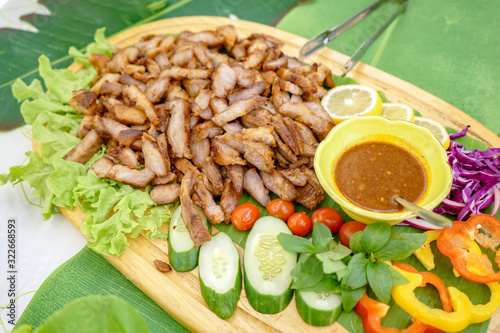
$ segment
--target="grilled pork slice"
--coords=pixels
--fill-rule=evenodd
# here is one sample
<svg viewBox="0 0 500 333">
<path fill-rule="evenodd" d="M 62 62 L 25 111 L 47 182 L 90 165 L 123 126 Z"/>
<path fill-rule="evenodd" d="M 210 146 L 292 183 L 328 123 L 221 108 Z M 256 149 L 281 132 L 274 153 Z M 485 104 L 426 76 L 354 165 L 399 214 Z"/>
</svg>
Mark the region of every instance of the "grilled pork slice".
<svg viewBox="0 0 500 333">
<path fill-rule="evenodd" d="M 308 179 L 309 179 L 304 168 L 308 168 L 304 165 L 299 168 L 292 168 L 282 169 L 276 170 L 295 186 L 302 186 L 306 185 Z"/>
<path fill-rule="evenodd" d="M 93 155 L 98 151 L 99 151 L 103 143 L 103 142 L 96 130 L 92 129 L 74 148 L 69 151 L 65 158 L 65 160 L 77 162 L 83 164 L 90 160 Z"/>
<path fill-rule="evenodd" d="M 120 132 L 131 129 L 129 127 L 123 124 L 113 120 L 105 117 L 95 116 L 94 119 L 94 127 L 97 131 L 102 137 L 110 137 L 116 141 L 120 141 L 118 139 Z"/>
<path fill-rule="evenodd" d="M 212 90 L 215 96 L 221 98 L 226 98 L 230 91 L 235 87 L 237 79 L 235 71 L 228 65 L 224 63 L 218 63 L 212 76 Z"/>
<path fill-rule="evenodd" d="M 129 147 L 123 147 L 118 154 L 117 156 L 118 160 L 128 167 L 132 169 L 138 169 L 138 159 L 136 153 Z"/>
<path fill-rule="evenodd" d="M 218 125 L 221 126 L 226 123 L 230 122 L 238 118 L 259 107 L 263 103 L 267 100 L 265 97 L 260 96 L 256 96 L 251 99 L 243 101 L 239 101 L 229 106 L 227 110 L 221 113 L 216 114 L 212 119 L 213 122 Z"/>
<path fill-rule="evenodd" d="M 98 177 L 112 179 L 121 182 L 129 184 L 133 186 L 142 188 L 149 184 L 151 180 L 155 177 L 154 173 L 150 169 L 146 168 L 139 170 L 135 170 L 123 165 L 118 164 L 114 164 L 111 159 L 105 156 L 98 160 L 92 165 L 91 169 Z"/>
<path fill-rule="evenodd" d="M 261 205 L 265 207 L 270 202 L 270 198 L 267 190 L 261 178 L 255 169 L 251 168 L 244 175 L 244 189 Z"/>
<path fill-rule="evenodd" d="M 219 34 L 223 36 L 224 40 L 224 46 L 229 52 L 233 48 L 238 38 L 237 33 L 233 25 L 225 25 L 223 26 L 219 26 L 215 29 Z"/>
<path fill-rule="evenodd" d="M 189 145 L 190 135 L 190 128 L 189 124 L 190 118 L 190 109 L 188 104 L 185 100 L 179 99 L 173 100 L 173 105 L 167 131 L 167 138 L 172 150 L 172 156 L 178 158 L 192 158 L 192 156 Z"/>
<path fill-rule="evenodd" d="M 234 188 L 239 196 L 243 195 L 242 194 L 243 188 L 243 183 L 244 175 L 245 171 L 243 166 L 234 164 L 236 165 L 228 165 L 225 167 L 226 171 L 227 177 L 232 183 Z"/>
<path fill-rule="evenodd" d="M 282 115 L 290 117 L 295 120 L 309 126 L 312 130 L 320 139 L 324 139 L 331 129 L 333 128 L 334 124 L 332 118 L 326 119 L 321 115 L 316 114 L 316 112 L 309 108 L 303 103 L 296 103 L 286 102 L 279 107 L 279 111 Z"/>
<path fill-rule="evenodd" d="M 116 119 L 123 123 L 128 124 L 134 124 L 141 125 L 145 123 L 148 118 L 146 114 L 141 110 L 123 105 L 115 105 L 113 108 L 114 114 L 115 112 Z"/>
<path fill-rule="evenodd" d="M 68 102 L 73 109 L 80 115 L 91 115 L 95 114 L 97 107 L 96 102 L 97 98 L 96 94 L 88 90 L 82 89 L 72 92 L 72 97 Z"/>
<path fill-rule="evenodd" d="M 228 225 L 231 221 L 231 216 L 234 211 L 238 205 L 239 200 L 241 195 L 241 191 L 239 195 L 230 179 L 225 178 L 224 183 L 224 189 L 221 196 L 220 205 L 224 213 L 224 222 Z"/>
<path fill-rule="evenodd" d="M 152 104 L 148 99 L 141 89 L 134 85 L 132 85 L 127 88 L 124 88 L 124 92 L 130 99 L 136 103 L 135 107 L 140 110 L 144 111 L 147 116 L 153 125 L 157 126 L 160 125 L 160 119 L 156 112 L 156 111 Z"/>
<path fill-rule="evenodd" d="M 184 175 L 181 184 L 179 198 L 180 198 L 181 210 L 181 215 L 184 221 L 192 239 L 196 247 L 198 247 L 205 242 L 210 240 L 211 236 L 207 228 L 194 208 L 191 196 L 193 192 L 196 179 L 195 171 L 191 170 Z"/>
<path fill-rule="evenodd" d="M 276 170 L 271 170 L 273 171 L 269 173 L 260 171 L 260 175 L 264 184 L 267 189 L 276 194 L 282 199 L 287 201 L 291 201 L 295 199 L 299 194 L 291 182 L 289 181 L 282 175 Z"/>
<path fill-rule="evenodd" d="M 324 191 L 319 182 L 313 169 L 308 168 L 304 166 L 301 168 L 308 177 L 306 185 L 301 187 L 297 187 L 299 195 L 295 200 L 303 205 L 310 210 L 315 209 L 318 204 L 324 199 Z"/>
<path fill-rule="evenodd" d="M 245 165 L 246 163 L 240 156 L 239 152 L 233 148 L 217 139 L 212 139 L 211 150 L 214 156 L 216 163 L 223 166 L 235 164 L 240 165 Z"/>
<path fill-rule="evenodd" d="M 160 151 L 155 139 L 148 134 L 144 133 L 142 137 L 142 150 L 145 162 L 145 166 L 155 173 L 156 177 L 164 177 L 168 175 L 170 171 L 167 167 L 167 163 L 165 159 Z"/>
<path fill-rule="evenodd" d="M 167 204 L 175 202 L 179 199 L 180 189 L 181 185 L 178 183 L 172 183 L 170 184 L 160 185 L 153 188 L 150 193 L 150 196 L 153 201 L 158 204 Z"/>
<path fill-rule="evenodd" d="M 214 224 L 218 224 L 224 221 L 224 213 L 221 207 L 215 203 L 213 196 L 208 190 L 205 186 L 202 180 L 202 174 L 198 175 L 198 176 L 194 186 L 199 199 L 198 203 L 203 212 L 206 216 L 209 221 Z"/>
<path fill-rule="evenodd" d="M 224 187 L 221 174 L 218 166 L 212 157 L 207 157 L 200 167 L 201 171 L 205 177 L 204 178 L 205 187 L 212 193 L 217 196 L 221 195 Z"/>
</svg>

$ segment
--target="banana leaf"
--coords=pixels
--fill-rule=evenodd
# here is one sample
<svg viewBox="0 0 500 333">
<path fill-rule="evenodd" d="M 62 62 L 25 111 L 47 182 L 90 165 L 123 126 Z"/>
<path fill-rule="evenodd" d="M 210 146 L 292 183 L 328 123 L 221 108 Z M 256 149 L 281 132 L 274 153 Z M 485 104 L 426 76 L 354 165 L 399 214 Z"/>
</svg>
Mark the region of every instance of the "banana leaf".
<svg viewBox="0 0 500 333">
<path fill-rule="evenodd" d="M 212 1 L 198 0 L 110 0 L 104 1 L 92 0 L 66 1 L 48 0 L 42 3 L 52 14 L 48 16 L 40 15 L 28 15 L 22 18 L 39 31 L 33 32 L 9 29 L 0 29 L 0 68 L 0 104 L 2 108 L 0 115 L 0 130 L 11 128 L 23 122 L 18 103 L 11 93 L 11 86 L 15 79 L 20 78 L 27 83 L 39 77 L 37 58 L 44 53 L 51 61 L 52 68 L 63 68 L 68 66 L 72 61 L 67 54 L 68 47 L 73 46 L 79 49 L 93 41 L 94 32 L 99 28 L 106 27 L 106 35 L 111 36 L 129 27 L 160 19 L 179 16 L 203 15 L 222 16 L 235 15 L 239 18 L 266 24 L 274 24 L 299 0 L 257 0 L 253 1 L 233 0 L 229 1 L 221 0 Z"/>
<path fill-rule="evenodd" d="M 453 275 L 453 268 L 450 259 L 442 255 L 437 248 L 435 242 L 432 242 L 431 247 L 434 254 L 436 267 L 431 272 L 437 275 L 442 279 L 446 286 L 454 286 L 468 295 L 473 304 L 484 304 L 488 302 L 490 297 L 490 293 L 489 289 L 486 285 L 472 282 L 460 277 L 458 278 Z M 383 326 L 394 327 L 401 329 L 411 325 L 411 317 L 395 303 L 391 299 L 389 312 L 382 322 Z M 362 323 L 358 315 L 354 311 L 347 313 L 343 313 L 337 321 L 350 332 L 355 333 L 363 333 Z M 426 287 L 416 289 L 416 294 L 419 299 L 431 307 L 440 307 L 439 295 L 434 287 Z M 227 233 L 239 246 L 244 247 L 249 231 L 238 231 L 231 225 L 225 225 L 223 224 L 214 226 L 218 229 Z M 487 150 L 486 144 L 473 138 L 466 136 L 456 140 L 471 150 Z M 338 204 L 325 193 L 325 198 L 318 207 L 332 207 L 338 210 L 345 221 L 353 220 L 345 214 Z M 472 333 L 487 332 L 489 324 L 489 320 L 482 323 L 470 325 L 461 332 L 466 333 Z M 241 198 L 240 203 L 249 202 L 255 204 L 260 209 L 261 217 L 268 215 L 265 207 L 260 206 L 256 201 L 245 192 Z M 425 267 L 413 255 L 403 261 L 422 271 L 426 271 Z M 297 203 L 294 203 L 296 211 L 306 212 L 310 216 L 314 212 Z M 424 231 L 412 227 L 394 226 L 404 232 L 422 232 Z M 484 253 L 488 254 L 492 263 L 494 260 L 494 253 L 488 250 L 482 249 Z M 455 132 L 455 129 L 447 128 L 448 132 Z M 500 212 L 498 212 L 495 217 L 500 220 Z M 273 199 L 277 197 L 274 193 L 271 197 Z M 491 211 L 491 206 L 486 210 L 486 212 Z"/>
</svg>

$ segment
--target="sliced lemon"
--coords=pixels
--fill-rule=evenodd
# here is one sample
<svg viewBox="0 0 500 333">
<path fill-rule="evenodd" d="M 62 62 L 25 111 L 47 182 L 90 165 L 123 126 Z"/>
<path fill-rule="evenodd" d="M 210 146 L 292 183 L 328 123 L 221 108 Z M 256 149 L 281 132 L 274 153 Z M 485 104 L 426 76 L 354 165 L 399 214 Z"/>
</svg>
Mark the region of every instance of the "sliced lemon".
<svg viewBox="0 0 500 333">
<path fill-rule="evenodd" d="M 403 120 L 413 122 L 414 118 L 414 114 L 413 109 L 403 104 L 393 103 L 382 103 L 382 111 L 381 116 L 387 118 L 391 120 Z"/>
<path fill-rule="evenodd" d="M 429 129 L 436 137 L 441 143 L 446 150 L 450 145 L 450 139 L 448 134 L 444 126 L 437 122 L 433 120 L 427 118 L 421 117 L 414 117 L 414 123 L 418 125 Z"/>
<path fill-rule="evenodd" d="M 373 89 L 365 86 L 357 85 L 343 85 L 331 89 L 328 93 L 322 100 L 322 105 L 332 117 L 333 121 L 337 124 L 355 115 L 380 115 L 382 111 L 382 101 L 378 93 Z"/>
</svg>

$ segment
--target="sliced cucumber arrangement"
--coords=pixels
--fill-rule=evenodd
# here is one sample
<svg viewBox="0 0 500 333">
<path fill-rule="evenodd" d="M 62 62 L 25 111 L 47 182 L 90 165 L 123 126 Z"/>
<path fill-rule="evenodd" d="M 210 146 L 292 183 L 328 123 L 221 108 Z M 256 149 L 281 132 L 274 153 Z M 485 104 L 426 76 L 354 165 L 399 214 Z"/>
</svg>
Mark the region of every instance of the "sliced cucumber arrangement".
<svg viewBox="0 0 500 333">
<path fill-rule="evenodd" d="M 202 295 L 210 309 L 222 319 L 229 319 L 233 314 L 240 296 L 242 285 L 242 279 L 239 252 L 229 236 L 222 231 L 213 236 L 211 240 L 201 245 L 199 255 L 199 277 Z"/>
<path fill-rule="evenodd" d="M 245 245 L 244 260 L 245 288 L 248 301 L 255 310 L 262 313 L 271 314 L 277 313 L 285 309 L 292 299 L 293 291 L 290 287 L 292 281 L 291 272 L 295 265 L 297 260 L 297 254 L 285 251 L 280 244 L 277 237 L 281 232 L 291 234 L 291 232 L 285 223 L 281 219 L 271 216 L 266 216 L 258 219 L 249 234 Z"/>
<path fill-rule="evenodd" d="M 168 236 L 168 255 L 170 264 L 177 272 L 184 272 L 193 270 L 198 264 L 198 253 L 199 251 L 192 240 L 188 230 L 181 215 L 181 205 L 174 212 L 170 222 Z M 205 224 L 209 227 L 207 219 L 200 209 L 195 206 L 195 208 Z"/>
<path fill-rule="evenodd" d="M 330 325 L 338 319 L 342 312 L 342 297 L 330 291 L 316 292 L 309 292 L 296 290 L 295 297 L 297 309 L 302 319 L 307 323 L 314 326 L 325 326 Z"/>
</svg>

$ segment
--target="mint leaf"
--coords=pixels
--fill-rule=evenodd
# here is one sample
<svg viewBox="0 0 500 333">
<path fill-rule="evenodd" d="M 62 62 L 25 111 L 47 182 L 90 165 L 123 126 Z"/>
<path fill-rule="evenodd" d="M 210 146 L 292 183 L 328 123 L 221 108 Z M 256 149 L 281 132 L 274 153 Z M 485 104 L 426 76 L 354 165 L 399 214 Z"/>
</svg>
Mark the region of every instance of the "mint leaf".
<svg viewBox="0 0 500 333">
<path fill-rule="evenodd" d="M 391 236 L 391 227 L 388 223 L 382 222 L 377 222 L 372 224 L 367 225 L 362 234 L 361 242 L 364 249 L 368 252 L 374 252 L 382 248 L 387 242 Z"/>
<path fill-rule="evenodd" d="M 366 290 L 366 286 L 363 286 L 363 287 L 355 289 L 351 289 L 341 288 L 341 294 L 344 312 L 350 312 L 359 301 L 364 294 Z"/>
<path fill-rule="evenodd" d="M 317 252 L 323 252 L 328 250 L 329 246 L 333 239 L 332 234 L 329 228 L 325 225 L 319 222 L 316 222 L 313 228 L 312 239 L 315 249 L 316 247 Z"/>
<path fill-rule="evenodd" d="M 376 262 L 370 262 L 366 267 L 366 273 L 368 282 L 372 290 L 380 301 L 386 304 L 390 301 L 391 297 L 392 281 L 391 275 L 388 268 L 388 265 L 383 262 L 378 261 Z"/>
<path fill-rule="evenodd" d="M 281 245 L 285 251 L 299 253 L 314 253 L 316 252 L 315 248 L 308 239 L 298 236 L 288 234 L 284 233 L 280 233 L 277 237 Z"/>
<path fill-rule="evenodd" d="M 390 260 L 390 261 L 394 260 L 406 249 L 407 245 L 406 241 L 402 240 L 389 240 L 379 251 L 375 252 L 374 251 L 374 256 L 378 259 L 383 261 Z"/>
<path fill-rule="evenodd" d="M 348 265 L 348 273 L 342 278 L 341 285 L 342 287 L 352 289 L 356 289 L 361 287 L 367 284 L 366 265 L 370 262 L 362 253 L 358 253 L 353 256 Z"/>
<path fill-rule="evenodd" d="M 409 282 L 402 274 L 395 270 L 392 266 L 388 265 L 388 269 L 391 276 L 392 284 L 392 286 L 400 285 L 409 283 Z"/>
<path fill-rule="evenodd" d="M 293 280 L 291 288 L 294 289 L 302 289 L 312 287 L 316 285 L 323 277 L 323 266 L 321 261 L 314 255 L 309 255 L 301 264 L 297 263 L 293 270 L 292 269 L 291 275 Z"/>
<path fill-rule="evenodd" d="M 352 252 L 355 253 L 367 253 L 367 251 L 363 248 L 361 240 L 362 238 L 363 233 L 362 231 L 358 231 L 352 235 L 350 240 L 349 242 L 349 246 Z"/>
</svg>

